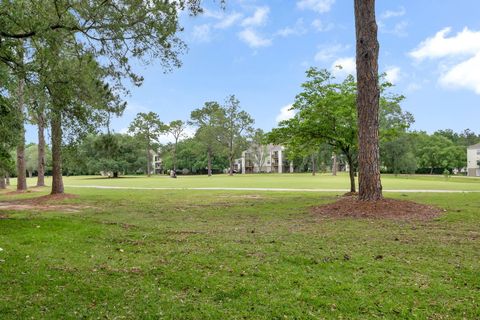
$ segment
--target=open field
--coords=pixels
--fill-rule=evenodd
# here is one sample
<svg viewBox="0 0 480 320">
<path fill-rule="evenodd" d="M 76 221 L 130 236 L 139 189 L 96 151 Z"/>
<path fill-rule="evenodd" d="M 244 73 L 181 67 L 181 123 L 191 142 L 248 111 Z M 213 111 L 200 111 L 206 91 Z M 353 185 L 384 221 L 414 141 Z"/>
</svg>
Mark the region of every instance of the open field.
<svg viewBox="0 0 480 320">
<path fill-rule="evenodd" d="M 476 193 L 388 193 L 389 197 L 411 200 L 438 206 L 446 210 L 440 217 L 430 221 L 413 221 L 323 218 L 310 212 L 311 207 L 336 200 L 339 193 L 172 190 L 115 190 L 66 187 L 66 191 L 79 197 L 41 204 L 31 202 L 24 210 L 0 209 L 0 273 L 0 319 L 67 319 L 90 318 L 121 319 L 375 319 L 479 319 L 480 314 L 480 195 Z M 92 185 L 166 187 L 348 188 L 347 177 L 289 175 L 239 176 L 232 177 L 180 177 L 176 180 L 162 177 L 143 178 L 97 179 L 90 177 L 70 177 L 65 179 L 65 185 Z M 386 189 L 480 190 L 480 179 L 431 177 L 386 177 L 382 178 Z M 0 208 L 19 199 L 32 198 L 48 193 L 48 187 L 19 195 L 0 194 Z"/>
<path fill-rule="evenodd" d="M 127 176 L 117 179 L 112 179 L 95 176 L 64 177 L 64 186 L 107 186 L 141 188 L 278 188 L 301 189 L 328 189 L 349 190 L 349 178 L 344 172 L 335 177 L 329 174 L 319 174 L 313 177 L 309 174 L 275 174 L 243 175 L 239 174 L 232 177 L 225 175 L 215 175 L 211 177 L 201 176 L 180 176 L 176 179 L 172 179 L 167 176 L 152 176 L 148 178 L 144 176 Z M 384 189 L 391 190 L 453 190 L 480 191 L 480 178 L 462 177 L 453 176 L 447 179 L 442 176 L 414 175 L 396 176 L 390 175 L 382 175 L 382 182 Z M 28 185 L 34 185 L 37 181 L 33 178 L 28 181 Z M 47 177 L 46 184 L 51 183 L 51 177 Z M 16 179 L 12 179 L 14 185 Z"/>
</svg>

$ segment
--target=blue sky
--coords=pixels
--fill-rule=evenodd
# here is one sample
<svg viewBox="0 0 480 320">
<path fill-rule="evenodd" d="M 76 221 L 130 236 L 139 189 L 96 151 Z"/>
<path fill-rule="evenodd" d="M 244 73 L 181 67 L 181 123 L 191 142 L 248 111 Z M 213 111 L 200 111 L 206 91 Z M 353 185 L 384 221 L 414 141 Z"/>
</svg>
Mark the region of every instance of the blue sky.
<svg viewBox="0 0 480 320">
<path fill-rule="evenodd" d="M 305 79 L 305 70 L 310 66 L 332 69 L 340 79 L 345 75 L 335 69 L 335 65 L 342 64 L 345 71 L 354 73 L 355 40 L 354 27 L 353 0 L 228 0 L 226 10 L 222 10 L 212 1 L 206 0 L 207 10 L 203 15 L 196 17 L 182 16 L 182 23 L 185 29 L 181 36 L 190 48 L 182 58 L 183 66 L 166 75 L 159 64 L 144 66 L 135 64 L 135 70 L 146 78 L 141 88 L 132 88 L 131 96 L 127 97 L 128 107 L 122 118 L 114 120 L 113 127 L 116 132 L 123 132 L 138 111 L 156 111 L 164 122 L 179 119 L 188 120 L 190 111 L 201 106 L 207 101 L 223 101 L 228 94 L 235 94 L 240 101 L 242 107 L 256 119 L 256 127 L 268 130 L 275 126 L 278 119 L 288 116 L 285 106 L 291 104 Z M 380 55 L 380 68 L 396 86 L 394 91 L 407 97 L 402 107 L 414 114 L 416 121 L 412 129 L 432 132 L 438 129 L 450 128 L 457 131 L 467 128 L 480 132 L 480 52 L 480 0 L 447 1 L 421 0 L 387 1 L 378 1 L 376 10 L 379 27 Z M 29 127 L 28 140 L 35 140 L 34 131 Z"/>
</svg>

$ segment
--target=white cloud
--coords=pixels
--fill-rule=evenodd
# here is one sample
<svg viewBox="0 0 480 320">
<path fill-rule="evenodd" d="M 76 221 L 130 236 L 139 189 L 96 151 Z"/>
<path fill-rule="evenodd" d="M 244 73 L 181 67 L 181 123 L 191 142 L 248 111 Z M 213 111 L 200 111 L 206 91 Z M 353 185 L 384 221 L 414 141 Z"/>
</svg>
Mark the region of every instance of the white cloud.
<svg viewBox="0 0 480 320">
<path fill-rule="evenodd" d="M 218 29 L 226 29 L 232 26 L 238 22 L 243 16 L 241 13 L 234 12 L 228 15 L 223 16 L 218 20 L 222 20 L 213 26 Z"/>
<path fill-rule="evenodd" d="M 406 11 L 404 7 L 401 7 L 397 10 L 388 10 L 382 13 L 380 16 L 381 19 L 388 19 L 394 17 L 400 17 L 405 15 L 406 13 Z"/>
<path fill-rule="evenodd" d="M 453 36 L 448 36 L 451 31 L 450 26 L 439 31 L 432 37 L 428 38 L 420 43 L 417 48 L 409 53 L 411 57 L 418 61 L 422 61 L 426 59 L 439 60 L 438 66 L 440 74 L 439 83 L 443 86 L 449 88 L 463 88 L 473 90 L 476 94 L 480 94 L 480 74 L 478 70 L 480 70 L 480 31 L 473 31 L 466 27 L 460 32 Z"/>
<path fill-rule="evenodd" d="M 339 53 L 349 48 L 347 47 L 349 46 L 345 46 L 337 44 L 335 45 L 331 45 L 327 47 L 322 47 L 315 55 L 314 60 L 317 62 L 322 62 L 327 61 L 334 58 L 338 56 Z"/>
<path fill-rule="evenodd" d="M 202 15 L 207 18 L 212 18 L 210 19 L 218 20 L 219 21 L 213 24 L 212 24 L 214 28 L 219 29 L 226 29 L 234 25 L 238 22 L 243 18 L 243 14 L 234 11 L 234 12 L 227 14 L 222 10 L 213 11 L 206 9 L 205 9 Z"/>
<path fill-rule="evenodd" d="M 203 11 L 202 16 L 209 18 L 220 19 L 221 19 L 224 17 L 224 13 L 221 11 L 220 10 L 212 11 L 207 8 L 206 7 Z"/>
<path fill-rule="evenodd" d="M 292 104 L 290 104 L 281 108 L 279 113 L 276 118 L 277 123 L 281 121 L 287 120 L 293 118 L 295 114 L 295 110 L 291 110 L 292 106 Z"/>
<path fill-rule="evenodd" d="M 265 25 L 266 21 L 268 20 L 268 16 L 270 11 L 270 9 L 267 5 L 262 7 L 258 7 L 253 14 L 253 15 L 244 19 L 241 24 L 244 27 L 262 26 Z"/>
<path fill-rule="evenodd" d="M 334 61 L 331 66 L 333 75 L 337 77 L 341 76 L 354 75 L 355 77 L 356 71 L 356 62 L 354 57 L 343 57 L 345 58 L 340 58 Z"/>
<path fill-rule="evenodd" d="M 192 138 L 195 134 L 196 133 L 196 129 L 190 126 L 187 126 L 183 134 L 179 139 L 179 141 L 182 141 L 188 138 Z M 160 134 L 158 141 L 162 144 L 174 143 L 175 141 L 174 137 L 170 134 L 169 133 L 165 133 L 161 135 Z"/>
<path fill-rule="evenodd" d="M 307 30 L 304 25 L 303 19 L 299 18 L 301 19 L 298 19 L 293 27 L 288 26 L 284 28 L 277 31 L 276 35 L 278 35 L 282 37 L 287 37 L 293 35 L 301 35 L 306 34 Z"/>
<path fill-rule="evenodd" d="M 325 32 L 330 30 L 333 29 L 333 23 L 329 23 L 327 24 L 323 23 L 320 19 L 315 19 L 311 24 L 314 29 L 318 32 Z"/>
<path fill-rule="evenodd" d="M 410 56 L 418 60 L 439 58 L 451 56 L 466 55 L 473 55 L 480 52 L 480 31 L 472 31 L 467 28 L 465 28 L 454 36 L 450 37 L 445 37 L 451 32 L 451 28 L 447 27 L 436 33 L 434 37 L 428 38 L 422 42 L 420 44 L 416 49 L 410 52 Z"/>
<path fill-rule="evenodd" d="M 151 111 L 151 108 L 145 106 L 137 103 L 135 102 L 127 101 L 127 104 L 124 114 L 131 115 L 135 115 L 138 113 L 143 112 L 145 113 Z"/>
<path fill-rule="evenodd" d="M 388 33 L 393 34 L 399 37 L 404 37 L 408 35 L 407 31 L 408 23 L 407 21 L 400 21 L 394 25 L 393 29 L 387 29 L 383 31 L 386 33 Z"/>
<path fill-rule="evenodd" d="M 407 30 L 408 22 L 404 20 L 397 22 L 392 26 L 388 26 L 387 20 L 401 17 L 405 15 L 406 11 L 404 7 L 401 7 L 397 10 L 388 10 L 382 13 L 378 21 L 378 25 L 380 32 L 388 34 L 392 34 L 400 37 L 404 37 L 408 35 Z"/>
<path fill-rule="evenodd" d="M 120 129 L 119 132 L 121 134 L 129 134 L 129 129 L 128 127 L 124 127 Z"/>
<path fill-rule="evenodd" d="M 385 79 L 389 82 L 393 84 L 396 84 L 400 78 L 401 76 L 401 70 L 399 67 L 395 66 L 390 66 L 392 67 L 388 67 L 385 72 L 386 74 L 386 75 Z"/>
<path fill-rule="evenodd" d="M 472 90 L 476 93 L 480 95 L 480 52 L 473 57 L 454 66 L 440 77 L 440 84 L 446 87 L 451 88 L 464 88 Z"/>
<path fill-rule="evenodd" d="M 268 38 L 265 38 L 258 34 L 254 29 L 251 28 L 247 28 L 238 33 L 239 38 L 252 48 L 266 47 L 271 45 L 272 44 L 272 40 Z"/>
<path fill-rule="evenodd" d="M 411 83 L 407 86 L 406 91 L 407 93 L 411 93 L 419 90 L 422 88 L 422 85 L 418 83 L 413 82 Z"/>
<path fill-rule="evenodd" d="M 211 39 L 211 30 L 210 25 L 206 24 L 201 24 L 203 25 L 197 25 L 193 27 L 192 35 L 194 40 L 198 42 L 209 42 Z"/>
<path fill-rule="evenodd" d="M 332 6 L 335 2 L 335 0 L 298 0 L 297 2 L 297 6 L 299 9 L 306 10 L 304 9 L 312 10 L 318 13 L 325 13 L 330 11 Z"/>
</svg>

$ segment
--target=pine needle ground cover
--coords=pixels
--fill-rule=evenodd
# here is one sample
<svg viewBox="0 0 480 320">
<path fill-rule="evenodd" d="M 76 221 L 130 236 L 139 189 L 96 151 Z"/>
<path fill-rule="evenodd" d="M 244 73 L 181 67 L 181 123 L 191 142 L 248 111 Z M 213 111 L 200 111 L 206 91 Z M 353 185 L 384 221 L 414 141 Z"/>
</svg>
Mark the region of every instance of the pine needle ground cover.
<svg viewBox="0 0 480 320">
<path fill-rule="evenodd" d="M 0 194 L 1 205 L 17 201 L 30 205 L 22 208 L 3 208 L 0 213 L 0 314 L 2 319 L 68 319 L 91 318 L 120 319 L 353 319 L 389 318 L 474 319 L 480 315 L 480 193 L 389 193 L 388 197 L 414 201 L 442 208 L 440 216 L 427 220 L 363 219 L 351 217 L 328 217 L 316 214 L 312 208 L 339 199 L 336 193 L 167 190 L 122 190 L 67 188 L 67 192 L 76 196 L 39 203 L 33 199 L 48 193 L 46 188 L 19 195 Z M 421 180 L 425 183 L 443 185 L 443 178 Z M 475 188 L 479 180 L 466 180 Z M 114 180 L 97 180 L 110 183 Z"/>
</svg>

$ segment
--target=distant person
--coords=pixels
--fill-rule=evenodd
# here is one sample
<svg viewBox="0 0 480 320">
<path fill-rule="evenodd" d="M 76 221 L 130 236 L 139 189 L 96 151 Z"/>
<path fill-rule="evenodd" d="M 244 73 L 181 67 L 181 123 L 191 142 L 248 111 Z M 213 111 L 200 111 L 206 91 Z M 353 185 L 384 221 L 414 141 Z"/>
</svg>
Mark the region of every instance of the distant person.
<svg viewBox="0 0 480 320">
<path fill-rule="evenodd" d="M 173 178 L 177 178 L 176 173 L 176 171 L 174 170 L 170 170 L 170 177 Z"/>
</svg>

